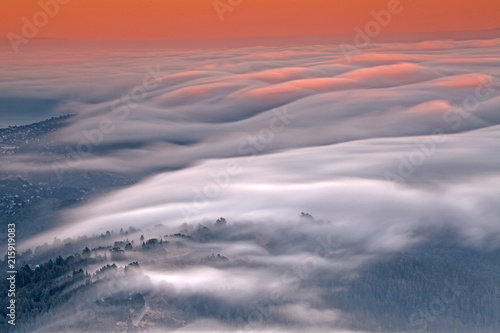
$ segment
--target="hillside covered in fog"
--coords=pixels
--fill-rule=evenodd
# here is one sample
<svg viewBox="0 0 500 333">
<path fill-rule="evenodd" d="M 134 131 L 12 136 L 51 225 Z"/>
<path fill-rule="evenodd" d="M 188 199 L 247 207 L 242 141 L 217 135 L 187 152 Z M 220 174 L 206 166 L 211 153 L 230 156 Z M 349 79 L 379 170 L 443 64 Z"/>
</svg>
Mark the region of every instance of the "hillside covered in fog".
<svg viewBox="0 0 500 333">
<path fill-rule="evenodd" d="M 7 242 L 7 225 L 16 224 L 18 324 L 12 328 L 3 320 L 0 327 L 15 332 L 160 332 L 168 331 L 341 332 L 497 332 L 500 327 L 500 156 L 500 39 L 409 43 L 378 43 L 348 56 L 337 46 L 245 47 L 226 50 L 141 50 L 83 51 L 75 49 L 21 56 L 27 69 L 19 72 L 13 59 L 0 79 L 0 101 L 28 119 L 41 100 L 51 105 L 44 121 L 0 129 L 0 235 Z M 2 293 L 0 310 L 5 317 L 10 298 Z M 1 291 L 10 288 L 3 270 Z"/>
</svg>

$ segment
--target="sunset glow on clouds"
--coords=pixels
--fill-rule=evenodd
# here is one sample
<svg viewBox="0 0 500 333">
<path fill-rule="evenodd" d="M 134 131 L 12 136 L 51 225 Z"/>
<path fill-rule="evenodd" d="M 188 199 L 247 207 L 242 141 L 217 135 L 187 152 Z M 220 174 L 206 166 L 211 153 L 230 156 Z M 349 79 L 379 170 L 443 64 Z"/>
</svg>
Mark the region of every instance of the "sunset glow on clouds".
<svg viewBox="0 0 500 333">
<path fill-rule="evenodd" d="M 141 227 L 151 227 L 160 221 L 175 228 L 187 219 L 197 223 L 219 212 L 240 220 L 271 219 L 276 216 L 293 221 L 297 205 L 325 220 L 337 214 L 349 215 L 352 225 L 364 225 L 372 219 L 350 213 L 352 207 L 346 203 L 346 212 L 323 198 L 352 197 L 360 205 L 389 205 L 396 200 L 401 208 L 417 212 L 432 201 L 438 215 L 450 209 L 450 200 L 464 201 L 469 194 L 460 192 L 465 183 L 472 188 L 499 181 L 495 174 L 498 163 L 496 156 L 500 103 L 499 40 L 490 40 L 491 47 L 476 49 L 477 41 L 450 42 L 443 49 L 422 52 L 419 43 L 397 44 L 376 44 L 347 61 L 338 46 L 299 46 L 291 48 L 245 48 L 205 51 L 118 51 L 81 57 L 75 49 L 63 54 L 72 62 L 58 63 L 57 53 L 47 55 L 46 71 L 30 71 L 16 76 L 8 70 L 0 85 L 5 97 L 58 99 L 60 103 L 50 115 L 76 113 L 68 125 L 51 135 L 54 140 L 72 148 L 76 155 L 67 152 L 48 159 L 28 153 L 12 156 L 3 169 L 46 172 L 65 178 L 74 171 L 106 171 L 146 177 L 144 181 L 68 213 L 62 218 L 73 223 L 36 239 L 53 238 L 53 232 L 70 236 L 96 232 L 125 223 Z M 201 209 L 193 209 L 193 194 L 211 181 L 209 175 L 223 172 L 229 162 L 239 166 L 227 187 Z M 472 237 L 466 224 L 460 224 L 472 243 L 481 240 L 492 225 L 493 217 L 483 218 L 484 230 Z M 416 215 L 401 230 L 400 239 L 405 239 L 404 233 L 421 226 Z M 453 199 L 438 199 L 441 195 L 427 190 L 428 185 L 454 194 Z M 403 211 L 391 211 L 383 218 L 389 223 L 400 224 L 399 216 Z M 414 171 L 405 171 L 404 162 L 414 158 Z M 80 71 L 91 58 L 94 71 Z M 109 130 L 102 129 L 103 120 L 110 121 Z M 39 85 L 34 75 L 45 77 Z M 483 198 L 486 202 L 492 198 L 485 192 Z M 424 161 L 418 159 L 430 149 Z M 40 56 L 36 61 L 43 63 L 45 58 Z M 396 246 L 406 246 L 404 240 Z M 90 147 L 92 154 L 84 153 Z"/>
<path fill-rule="evenodd" d="M 105 298 L 123 294 L 131 301 L 129 290 L 146 295 L 143 310 L 123 312 L 115 331 L 124 331 L 122 327 L 161 318 L 148 332 L 170 325 L 188 331 L 230 331 L 229 311 L 265 301 L 267 323 L 246 331 L 305 332 L 335 332 L 384 327 L 377 313 L 348 313 L 326 299 L 336 300 L 341 288 L 332 283 L 332 277 L 355 282 L 362 270 L 395 255 L 452 235 L 453 246 L 471 249 L 497 249 L 500 237 L 500 44 L 500 1 L 404 0 L 21 0 L 0 2 L 0 129 L 0 174 L 7 190 L 12 183 L 28 188 L 30 178 L 44 191 L 63 194 L 45 199 L 30 213 L 30 201 L 37 202 L 39 190 L 24 205 L 19 203 L 10 218 L 34 227 L 20 235 L 18 250 L 34 249 L 29 260 L 52 253 L 67 255 L 77 246 L 95 247 L 90 255 L 106 254 L 88 269 L 92 273 L 103 264 L 118 262 L 117 279 L 100 279 L 92 292 L 84 293 L 75 316 L 72 306 L 56 309 L 40 330 L 65 331 L 77 321 L 87 324 L 101 312 Z M 203 294 L 218 300 L 203 309 L 228 303 L 229 309 L 223 320 L 200 316 L 190 306 L 184 314 L 175 304 Z M 137 260 L 143 270 L 129 275 L 121 265 Z M 147 237 L 162 238 L 162 248 L 149 249 Z M 215 265 L 207 255 L 218 252 L 229 258 Z M 156 314 L 170 312 L 174 313 L 172 323 Z M 282 301 L 269 300 L 269 295 L 280 291 Z M 407 326 L 406 307 L 397 319 Z M 31 127 L 23 125 L 65 115 Z M 213 238 L 203 236 L 211 228 Z"/>
</svg>

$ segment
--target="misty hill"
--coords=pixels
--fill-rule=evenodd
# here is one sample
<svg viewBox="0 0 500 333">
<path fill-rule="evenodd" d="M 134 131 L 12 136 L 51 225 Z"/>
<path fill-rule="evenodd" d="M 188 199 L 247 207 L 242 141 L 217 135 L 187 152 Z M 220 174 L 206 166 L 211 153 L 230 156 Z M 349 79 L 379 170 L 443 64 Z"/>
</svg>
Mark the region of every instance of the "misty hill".
<svg viewBox="0 0 500 333">
<path fill-rule="evenodd" d="M 56 142 L 47 140 L 48 135 L 66 125 L 71 116 L 70 114 L 65 116 L 57 117 L 53 117 L 44 121 L 39 122 L 27 125 L 17 126 L 9 126 L 8 128 L 0 129 L 0 155 L 10 155 L 34 150 L 45 151 L 53 151 L 57 144 Z"/>
<path fill-rule="evenodd" d="M 136 180 L 132 178 L 105 172 L 80 172 L 76 170 L 70 170 L 63 179 L 59 179 L 54 171 L 44 172 L 18 170 L 15 174 L 9 173 L 0 173 L 0 226 L 4 231 L 8 223 L 18 223 L 19 226 L 17 236 L 19 240 L 45 230 L 58 223 L 58 215 L 60 210 L 81 202 L 92 195 L 104 192 L 134 183 Z M 9 163 L 9 157 L 26 153 L 37 154 L 40 158 L 49 159 L 65 153 L 65 146 L 52 138 L 50 134 L 67 125 L 73 115 L 66 115 L 27 125 L 17 126 L 11 126 L 0 130 L 0 162 Z M 0 238 L 4 239 L 7 235 L 0 230 Z"/>
<path fill-rule="evenodd" d="M 166 236 L 164 240 L 144 239 L 143 244 L 136 242 L 134 246 L 124 242 L 113 242 L 111 234 L 101 236 L 101 244 L 109 246 L 98 249 L 84 249 L 80 252 L 65 258 L 58 256 L 35 266 L 32 252 L 23 254 L 20 259 L 24 266 L 19 270 L 18 299 L 21 306 L 19 324 L 14 332 L 29 332 L 42 326 L 54 332 L 72 330 L 87 332 L 142 331 L 148 329 L 178 329 L 200 319 L 215 319 L 234 329 L 255 328 L 255 304 L 237 299 L 224 299 L 209 291 L 210 285 L 205 291 L 179 290 L 165 282 L 162 287 L 156 287 L 143 271 L 167 265 L 171 270 L 196 264 L 211 265 L 219 261 L 227 263 L 219 269 L 231 267 L 250 268 L 252 264 L 233 257 L 202 253 L 187 260 L 176 259 L 176 251 L 194 250 L 198 242 L 212 241 L 199 237 L 201 232 L 210 232 L 213 239 L 223 237 L 225 231 L 215 224 L 192 229 L 187 235 L 182 234 Z M 475 249 L 462 246 L 453 232 L 443 232 L 439 236 L 447 239 L 444 243 L 437 237 L 406 252 L 397 253 L 366 267 L 354 276 L 341 274 L 328 270 L 320 270 L 301 283 L 303 288 L 321 288 L 324 300 L 317 306 L 323 310 L 340 309 L 351 319 L 342 322 L 345 329 L 391 332 L 411 331 L 422 332 L 497 332 L 500 327 L 500 250 Z M 297 322 L 281 316 L 274 303 L 264 298 L 258 301 L 259 311 L 265 315 L 259 323 L 259 328 L 278 323 L 291 330 L 305 328 Z M 123 249 L 131 255 L 141 258 L 137 261 L 109 260 L 116 249 Z M 7 299 L 4 294 L 0 302 L 4 311 Z M 0 287 L 7 288 L 7 281 L 3 279 Z M 135 237 L 122 232 L 121 237 Z M 61 316 L 72 320 L 60 320 Z"/>
</svg>

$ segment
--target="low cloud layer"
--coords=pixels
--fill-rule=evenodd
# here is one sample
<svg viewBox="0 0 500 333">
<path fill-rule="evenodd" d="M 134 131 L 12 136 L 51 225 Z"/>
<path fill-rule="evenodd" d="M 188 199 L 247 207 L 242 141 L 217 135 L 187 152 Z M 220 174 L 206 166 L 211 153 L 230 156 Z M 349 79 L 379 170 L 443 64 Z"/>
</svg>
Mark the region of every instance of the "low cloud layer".
<svg viewBox="0 0 500 333">
<path fill-rule="evenodd" d="M 46 160 L 38 156 L 15 156 L 1 169 L 14 170 L 58 172 L 61 176 L 73 170 L 102 170 L 114 172 L 149 174 L 154 170 L 183 168 L 209 158 L 222 158 L 331 144 L 384 137 L 426 136 L 437 128 L 446 133 L 456 133 L 496 125 L 500 119 L 498 115 L 500 82 L 498 68 L 499 40 L 492 40 L 479 49 L 480 41 L 433 43 L 432 50 L 419 44 L 380 44 L 347 58 L 336 46 L 319 46 L 288 48 L 286 52 L 278 48 L 253 48 L 215 51 L 154 51 L 144 54 L 117 51 L 83 54 L 48 54 L 40 59 L 28 59 L 28 64 L 42 68 L 35 73 L 26 69 L 21 75 L 14 66 L 8 68 L 0 83 L 0 90 L 5 98 L 38 99 L 52 101 L 50 114 L 77 113 L 72 123 L 53 135 L 53 139 L 66 147 L 65 154 Z M 273 121 L 279 108 L 288 115 Z M 245 144 L 249 136 L 256 136 L 258 142 Z"/>
<path fill-rule="evenodd" d="M 34 247 L 52 239 L 97 234 L 130 226 L 147 230 L 160 223 L 171 231 L 213 223 L 220 215 L 228 219 L 227 229 L 217 242 L 198 246 L 198 253 L 209 253 L 215 248 L 232 259 L 243 256 L 262 269 L 197 267 L 175 271 L 144 270 L 154 283 L 166 282 L 179 289 L 210 285 L 219 297 L 232 297 L 224 287 L 247 291 L 249 299 L 284 287 L 288 303 L 275 307 L 273 315 L 301 325 L 335 326 L 344 319 L 340 311 L 315 307 L 320 292 L 309 287 L 297 288 L 282 279 L 286 271 L 314 257 L 314 269 L 351 273 L 366 263 L 425 241 L 431 233 L 446 229 L 456 230 L 464 244 L 477 247 L 493 244 L 499 238 L 500 140 L 500 41 L 433 42 L 413 44 L 378 44 L 346 59 L 337 46 L 306 46 L 287 48 L 253 48 L 201 51 L 152 51 L 146 54 L 127 51 L 71 56 L 68 63 L 61 54 L 35 59 L 27 66 L 41 66 L 41 72 L 7 70 L 0 82 L 1 99 L 8 97 L 57 100 L 53 114 L 75 113 L 68 125 L 49 136 L 66 150 L 48 157 L 28 152 L 6 156 L 0 165 L 2 173 L 54 173 L 61 182 L 73 172 L 104 171 L 140 177 L 139 183 L 110 193 L 63 212 L 61 226 L 23 242 L 24 247 Z"/>
</svg>

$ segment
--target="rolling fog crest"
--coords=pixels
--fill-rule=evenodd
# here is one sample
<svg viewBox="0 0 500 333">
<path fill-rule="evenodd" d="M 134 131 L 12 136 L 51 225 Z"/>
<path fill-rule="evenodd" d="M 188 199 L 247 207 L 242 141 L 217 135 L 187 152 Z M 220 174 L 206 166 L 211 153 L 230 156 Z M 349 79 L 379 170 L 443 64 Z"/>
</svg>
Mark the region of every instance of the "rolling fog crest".
<svg viewBox="0 0 500 333">
<path fill-rule="evenodd" d="M 41 126 L 3 130 L 1 173 L 26 179 L 25 192 L 40 190 L 34 178 L 51 183 L 50 200 L 60 200 L 45 223 L 37 225 L 36 233 L 23 235 L 21 262 L 32 265 L 23 268 L 27 289 L 43 280 L 48 290 L 62 291 L 59 298 L 49 292 L 31 300 L 26 296 L 27 311 L 23 331 L 162 331 L 166 329 L 185 331 L 379 331 L 495 331 L 499 325 L 498 279 L 499 203 L 500 93 L 500 40 L 403 44 L 378 44 L 346 60 L 338 46 L 262 47 L 227 50 L 130 52 L 117 51 L 68 56 L 60 53 L 30 60 L 45 80 L 40 84 L 29 71 L 4 76 L 0 81 L 0 97 L 57 100 L 49 115 L 73 114 Z M 33 263 L 44 263 L 37 274 Z M 42 135 L 32 133 L 45 125 Z"/>
<path fill-rule="evenodd" d="M 19 98 L 42 98 L 60 101 L 51 115 L 74 113 L 69 125 L 53 133 L 50 139 L 56 140 L 62 147 L 61 156 L 52 156 L 48 159 L 36 154 L 15 154 L 1 169 L 55 172 L 63 181 L 65 174 L 80 170 L 92 170 L 147 174 L 159 170 L 184 168 L 207 159 L 235 157 L 379 138 L 394 138 L 397 145 L 400 137 L 427 136 L 438 130 L 445 133 L 458 133 L 498 125 L 498 41 L 433 42 L 418 44 L 381 44 L 347 59 L 337 47 L 321 46 L 286 48 L 253 48 L 224 51 L 159 51 L 139 54 L 130 52 L 92 53 L 78 57 L 73 54 L 57 54 L 30 60 L 33 66 L 41 66 L 39 73 L 45 80 L 33 80 L 28 70 L 22 74 L 7 72 L 0 84 L 3 95 Z M 91 59 L 93 70 L 83 72 Z"/>
</svg>

